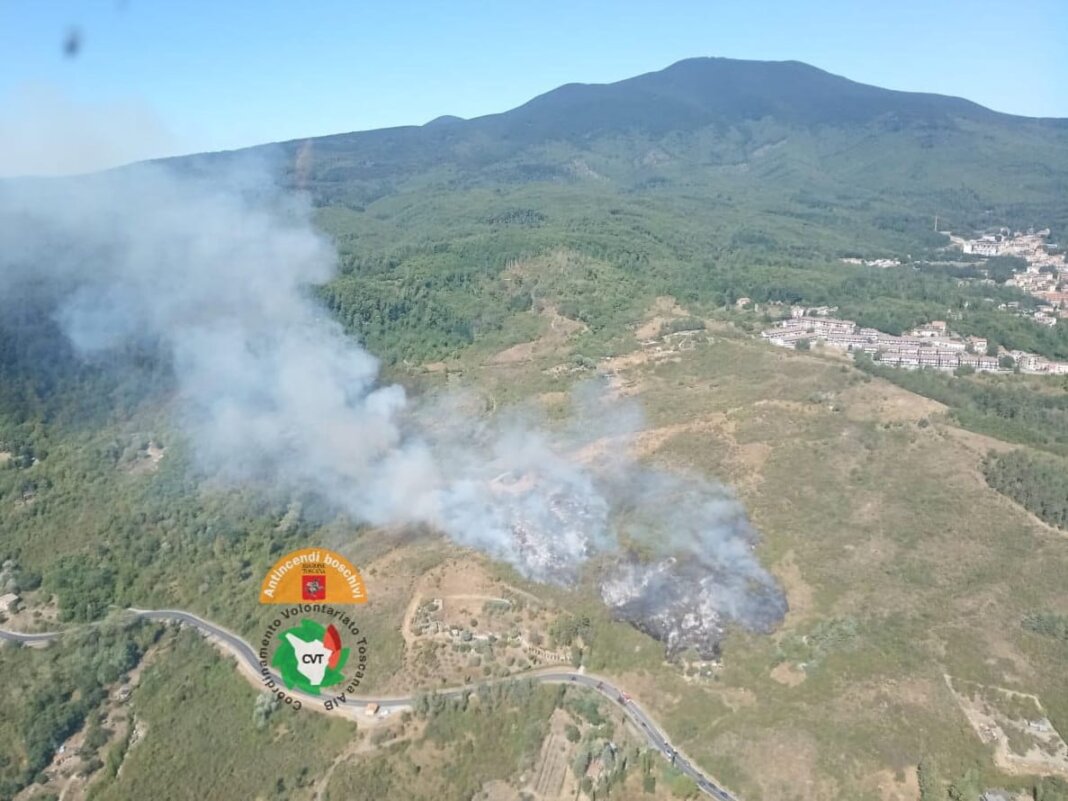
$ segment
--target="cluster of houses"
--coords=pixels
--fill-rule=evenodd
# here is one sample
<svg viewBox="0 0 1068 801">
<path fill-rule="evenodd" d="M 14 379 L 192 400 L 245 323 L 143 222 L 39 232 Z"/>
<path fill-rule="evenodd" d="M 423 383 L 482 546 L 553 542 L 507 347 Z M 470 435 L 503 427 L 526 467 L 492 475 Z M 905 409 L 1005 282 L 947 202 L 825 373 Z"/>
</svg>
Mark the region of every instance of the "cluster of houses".
<svg viewBox="0 0 1068 801">
<path fill-rule="evenodd" d="M 1047 242 L 1050 233 L 1049 229 L 1024 232 L 1011 232 L 1006 228 L 997 233 L 988 233 L 972 240 L 950 235 L 951 242 L 965 253 L 987 257 L 1010 256 L 1024 259 L 1027 263 L 1027 268 L 1006 281 L 1006 285 L 1016 287 L 1038 299 L 1041 304 L 1031 316 L 1037 324 L 1048 326 L 1056 325 L 1059 318 L 1068 318 L 1068 263 L 1063 252 L 1055 251 Z M 1006 304 L 1005 308 L 1011 309 L 1012 304 Z"/>
<path fill-rule="evenodd" d="M 952 245 L 966 254 L 985 258 L 1012 257 L 1023 259 L 1028 266 L 1015 274 L 1004 283 L 1032 295 L 1039 303 L 1036 309 L 1013 302 L 1000 304 L 998 308 L 1017 315 L 1027 317 L 1037 324 L 1049 327 L 1057 325 L 1059 320 L 1068 318 L 1068 259 L 1062 249 L 1049 243 L 1050 230 L 1013 231 L 1002 227 L 995 233 L 985 233 L 973 238 L 966 238 L 947 231 L 939 232 L 948 236 Z M 903 263 L 894 258 L 866 259 L 851 257 L 840 259 L 845 263 L 883 268 L 898 267 Z M 993 285 L 995 281 L 988 277 L 978 282 Z"/>
<path fill-rule="evenodd" d="M 1051 326 L 1056 325 L 1059 318 L 1068 318 L 1068 265 L 1063 271 L 1052 273 L 1029 266 L 1025 272 L 1018 273 L 1007 281 L 1005 285 L 1014 286 L 1032 295 L 1041 302 L 1033 315 L 1034 321 L 1042 325 Z"/>
<path fill-rule="evenodd" d="M 1054 254 L 1049 252 L 1048 239 L 1051 233 L 1049 229 L 1012 232 L 1004 228 L 996 233 L 985 233 L 977 238 L 967 239 L 949 234 L 951 243 L 959 247 L 963 253 L 987 257 L 1006 256 L 1013 256 L 1025 259 L 1031 266 L 1060 268 L 1065 266 L 1064 254 Z"/>
<path fill-rule="evenodd" d="M 808 309 L 793 307 L 790 318 L 762 332 L 762 337 L 775 345 L 794 348 L 801 347 L 801 343 L 823 342 L 826 346 L 854 353 L 864 352 L 885 365 L 910 369 L 929 368 L 950 371 L 963 368 L 992 372 L 1017 368 L 1023 372 L 1045 374 L 1068 374 L 1068 363 L 1052 362 L 1040 356 L 1020 351 L 1009 351 L 999 356 L 987 355 L 987 340 L 981 337 L 961 337 L 951 333 L 945 321 L 935 321 L 899 336 L 860 326 L 852 321 L 825 316 Z M 1002 356 L 1010 356 L 1013 361 L 1003 363 Z"/>
</svg>

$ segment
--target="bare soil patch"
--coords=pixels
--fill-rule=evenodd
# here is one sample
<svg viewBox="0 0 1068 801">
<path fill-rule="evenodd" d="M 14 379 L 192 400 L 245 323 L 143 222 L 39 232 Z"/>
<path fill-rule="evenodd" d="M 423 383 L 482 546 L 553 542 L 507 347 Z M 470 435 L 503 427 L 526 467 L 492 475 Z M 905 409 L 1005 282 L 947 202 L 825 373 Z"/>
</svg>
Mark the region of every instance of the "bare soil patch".
<svg viewBox="0 0 1068 801">
<path fill-rule="evenodd" d="M 494 780 L 484 784 L 478 794 L 474 796 L 473 801 L 521 801 L 521 797 L 518 791 L 507 782 L 500 780 Z"/>
<path fill-rule="evenodd" d="M 872 779 L 875 789 L 884 801 L 917 801 L 920 797 L 917 771 L 908 768 L 900 776 L 889 770 L 880 771 L 873 775 Z"/>
<path fill-rule="evenodd" d="M 159 469 L 159 465 L 165 455 L 166 449 L 154 441 L 150 441 L 143 450 L 139 451 L 135 458 L 131 461 L 127 469 L 129 473 L 136 475 L 141 475 L 155 472 Z"/>
<path fill-rule="evenodd" d="M 536 398 L 539 404 L 548 409 L 555 409 L 565 407 L 570 401 L 572 397 L 570 393 L 561 391 L 547 392 L 539 394 Z"/>
<path fill-rule="evenodd" d="M 8 615 L 4 625 L 8 628 L 19 631 L 28 632 L 35 632 L 52 631 L 57 629 L 59 612 L 58 605 L 54 597 L 42 590 L 38 590 L 26 594 L 23 598 L 22 608 L 16 613 Z"/>
<path fill-rule="evenodd" d="M 794 687 L 799 685 L 806 680 L 807 674 L 797 666 L 791 662 L 782 662 L 770 671 L 771 678 L 783 685 Z"/>
<path fill-rule="evenodd" d="M 773 451 L 773 446 L 764 442 L 738 442 L 735 435 L 737 423 L 732 414 L 735 410 L 713 414 L 687 422 L 652 428 L 638 433 L 631 439 L 629 449 L 636 458 L 649 458 L 678 438 L 689 438 L 702 441 L 726 449 L 719 477 L 730 482 L 731 486 L 741 494 L 756 490 L 763 481 L 762 471 Z"/>
<path fill-rule="evenodd" d="M 945 675 L 945 680 L 966 718 L 984 744 L 994 745 L 994 763 L 1007 773 L 1021 775 L 1031 774 L 1068 776 L 1068 746 L 1051 723 L 1039 698 L 1032 694 L 960 680 Z"/>
<path fill-rule="evenodd" d="M 690 316 L 687 310 L 680 305 L 674 297 L 668 296 L 663 296 L 656 298 L 643 323 L 635 329 L 635 336 L 640 341 L 648 340 L 659 337 L 664 324 L 672 321 Z"/>
<path fill-rule="evenodd" d="M 940 430 L 975 454 L 982 456 L 991 450 L 999 452 L 1006 452 L 1018 448 L 1019 446 L 982 434 L 970 431 L 950 425 L 945 425 Z"/>
<path fill-rule="evenodd" d="M 728 707 L 734 712 L 738 711 L 745 708 L 754 706 L 758 702 L 758 697 L 755 692 L 750 689 L 742 687 L 726 687 L 716 691 L 716 696 Z"/>
<path fill-rule="evenodd" d="M 637 458 L 645 458 L 654 454 L 670 439 L 681 434 L 700 434 L 713 436 L 727 440 L 737 448 L 732 433 L 732 423 L 726 413 L 718 413 L 704 418 L 677 424 L 647 429 L 636 434 L 633 439 L 630 450 Z"/>
</svg>

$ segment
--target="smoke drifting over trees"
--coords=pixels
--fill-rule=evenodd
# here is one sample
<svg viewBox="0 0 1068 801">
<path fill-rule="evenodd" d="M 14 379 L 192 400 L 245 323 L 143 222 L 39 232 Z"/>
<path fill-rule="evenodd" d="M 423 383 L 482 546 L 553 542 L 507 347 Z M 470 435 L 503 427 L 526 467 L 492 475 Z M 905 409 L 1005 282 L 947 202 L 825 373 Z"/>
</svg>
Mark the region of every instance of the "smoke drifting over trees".
<svg viewBox="0 0 1068 801">
<path fill-rule="evenodd" d="M 72 181 L 21 181 L 0 185 L 0 293 L 10 300 L 27 291 L 52 293 L 55 319 L 79 353 L 88 358 L 136 343 L 158 349 L 170 359 L 178 387 L 177 411 L 205 476 L 299 495 L 312 490 L 332 507 L 370 524 L 423 523 L 543 581 L 570 581 L 594 558 L 602 575 L 602 597 L 610 607 L 675 648 L 713 650 L 728 619 L 759 630 L 775 625 L 786 609 L 782 594 L 752 554 L 753 533 L 739 504 L 721 486 L 646 468 L 625 457 L 625 435 L 641 423 L 632 407 L 604 411 L 602 398 L 588 392 L 577 398 L 575 424 L 563 431 L 548 431 L 507 413 L 489 421 L 464 411 L 466 404 L 451 397 L 413 405 L 402 388 L 378 383 L 378 362 L 321 310 L 310 289 L 333 276 L 335 251 L 311 224 L 310 208 L 300 197 L 279 193 L 258 169 L 207 178 L 178 174 L 159 166 L 141 166 Z M 614 437 L 597 458 L 578 456 L 584 447 L 607 436 Z M 627 543 L 642 542 L 641 559 L 621 546 L 620 531 Z"/>
</svg>

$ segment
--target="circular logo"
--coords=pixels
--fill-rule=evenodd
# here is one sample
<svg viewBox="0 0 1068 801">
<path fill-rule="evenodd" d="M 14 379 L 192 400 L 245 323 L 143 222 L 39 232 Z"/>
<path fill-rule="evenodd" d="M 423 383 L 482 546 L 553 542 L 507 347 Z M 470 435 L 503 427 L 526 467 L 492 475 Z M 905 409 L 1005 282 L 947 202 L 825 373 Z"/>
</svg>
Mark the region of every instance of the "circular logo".
<svg viewBox="0 0 1068 801">
<path fill-rule="evenodd" d="M 282 701 L 298 710 L 305 703 L 321 703 L 328 712 L 346 704 L 362 682 L 369 662 L 369 642 L 352 617 L 336 607 L 325 604 L 299 604 L 285 609 L 269 624 L 261 639 L 258 656 L 262 680 L 266 687 Z"/>
<path fill-rule="evenodd" d="M 333 624 L 324 625 L 304 617 L 299 625 L 283 630 L 271 664 L 279 670 L 287 687 L 292 688 L 296 687 L 306 693 L 319 695 L 320 688 L 329 687 L 342 683 L 344 679 L 342 671 L 349 655 L 349 649 L 342 647 L 339 633 Z"/>
</svg>

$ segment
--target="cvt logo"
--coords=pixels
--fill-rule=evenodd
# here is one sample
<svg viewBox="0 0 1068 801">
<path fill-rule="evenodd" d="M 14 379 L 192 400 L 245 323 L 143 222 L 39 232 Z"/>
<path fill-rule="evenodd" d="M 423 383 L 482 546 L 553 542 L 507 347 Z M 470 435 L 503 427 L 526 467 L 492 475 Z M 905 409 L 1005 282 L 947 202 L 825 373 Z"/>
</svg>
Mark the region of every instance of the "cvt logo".
<svg viewBox="0 0 1068 801">
<path fill-rule="evenodd" d="M 347 703 L 348 696 L 356 692 L 364 678 L 370 659 L 368 638 L 349 614 L 330 604 L 306 603 L 282 609 L 266 628 L 259 643 L 258 660 L 263 683 L 272 694 L 295 710 L 303 707 L 303 700 L 312 700 L 307 696 L 318 697 L 325 711 L 334 710 Z M 344 633 L 351 647 L 343 647 L 340 632 Z M 325 688 L 334 688 L 325 694 L 319 692 Z"/>
<path fill-rule="evenodd" d="M 282 631 L 271 664 L 278 669 L 287 688 L 291 690 L 295 688 L 312 695 L 318 695 L 320 688 L 333 686 L 344 681 L 343 670 L 349 655 L 349 649 L 342 647 L 340 636 L 333 623 L 325 627 L 312 619 L 302 619 L 300 625 Z"/>
</svg>

